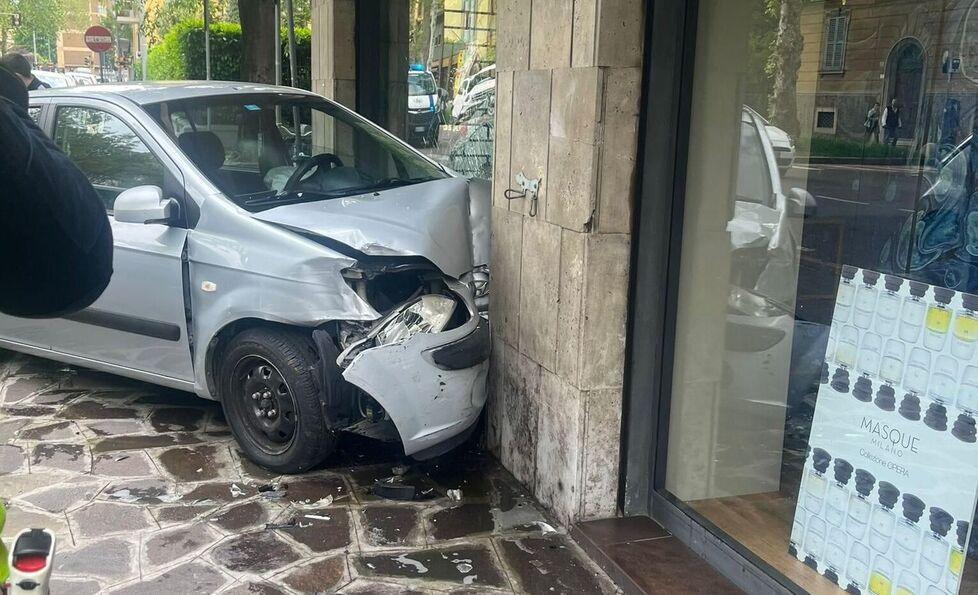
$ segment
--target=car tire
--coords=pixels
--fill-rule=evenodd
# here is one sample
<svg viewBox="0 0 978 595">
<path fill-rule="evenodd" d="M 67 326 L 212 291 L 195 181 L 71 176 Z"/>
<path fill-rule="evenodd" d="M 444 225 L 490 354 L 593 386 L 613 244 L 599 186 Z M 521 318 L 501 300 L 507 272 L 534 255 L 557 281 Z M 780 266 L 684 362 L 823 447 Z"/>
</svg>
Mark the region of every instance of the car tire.
<svg viewBox="0 0 978 595">
<path fill-rule="evenodd" d="M 259 465 L 275 472 L 293 474 L 307 471 L 319 464 L 335 449 L 336 434 L 328 425 L 322 406 L 323 400 L 316 377 L 318 360 L 314 346 L 310 340 L 296 332 L 266 328 L 254 328 L 243 331 L 232 339 L 223 353 L 219 369 L 219 395 L 233 435 L 248 458 Z"/>
</svg>

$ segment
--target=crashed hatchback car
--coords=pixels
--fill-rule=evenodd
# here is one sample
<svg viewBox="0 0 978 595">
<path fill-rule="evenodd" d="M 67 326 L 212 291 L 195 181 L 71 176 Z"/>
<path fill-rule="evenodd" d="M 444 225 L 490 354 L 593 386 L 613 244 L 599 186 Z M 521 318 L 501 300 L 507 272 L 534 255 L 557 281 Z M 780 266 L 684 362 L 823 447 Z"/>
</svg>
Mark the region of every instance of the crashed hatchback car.
<svg viewBox="0 0 978 595">
<path fill-rule="evenodd" d="M 290 88 L 237 83 L 185 82 L 50 90 L 31 94 L 31 115 L 87 175 L 110 212 L 115 242 L 114 275 L 105 293 L 89 308 L 61 319 L 35 320 L 0 317 L 0 346 L 192 392 L 221 402 L 234 436 L 251 460 L 277 472 L 298 473 L 319 463 L 333 450 L 339 430 L 399 438 L 406 454 L 422 459 L 447 451 L 472 432 L 485 401 L 490 331 L 486 315 L 490 200 L 488 184 L 457 177 L 385 131 L 347 109 L 317 95 Z"/>
</svg>

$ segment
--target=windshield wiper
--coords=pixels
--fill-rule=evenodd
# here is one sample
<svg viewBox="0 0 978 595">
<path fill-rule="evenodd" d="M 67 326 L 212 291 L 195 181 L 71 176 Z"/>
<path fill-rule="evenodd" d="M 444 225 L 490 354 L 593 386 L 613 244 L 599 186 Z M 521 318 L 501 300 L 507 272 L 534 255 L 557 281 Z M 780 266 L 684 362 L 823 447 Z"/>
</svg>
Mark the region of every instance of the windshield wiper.
<svg viewBox="0 0 978 595">
<path fill-rule="evenodd" d="M 411 185 L 431 181 L 437 178 L 427 177 L 408 178 L 388 177 L 377 181 L 370 185 L 357 189 L 358 192 L 367 192 Z"/>
</svg>

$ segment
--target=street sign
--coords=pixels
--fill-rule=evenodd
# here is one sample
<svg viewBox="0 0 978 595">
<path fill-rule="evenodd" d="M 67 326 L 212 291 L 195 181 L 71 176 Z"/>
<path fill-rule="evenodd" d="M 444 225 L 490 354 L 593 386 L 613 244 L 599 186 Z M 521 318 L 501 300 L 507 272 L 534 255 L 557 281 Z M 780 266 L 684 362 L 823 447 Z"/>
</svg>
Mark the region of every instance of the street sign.
<svg viewBox="0 0 978 595">
<path fill-rule="evenodd" d="M 84 39 L 87 47 L 93 52 L 100 53 L 107 51 L 112 48 L 112 36 L 110 31 L 104 27 L 96 25 L 88 28 L 85 32 Z"/>
</svg>

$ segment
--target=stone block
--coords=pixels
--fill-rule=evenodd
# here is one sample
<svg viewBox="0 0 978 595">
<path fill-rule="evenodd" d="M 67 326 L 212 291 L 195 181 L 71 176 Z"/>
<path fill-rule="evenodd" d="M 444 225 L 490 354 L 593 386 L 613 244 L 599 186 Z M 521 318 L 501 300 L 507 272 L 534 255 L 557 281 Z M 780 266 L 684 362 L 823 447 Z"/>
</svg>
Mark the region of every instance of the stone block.
<svg viewBox="0 0 978 595">
<path fill-rule="evenodd" d="M 515 186 L 515 176 L 521 172 L 529 179 L 541 178 L 538 201 L 537 216 L 543 217 L 546 210 L 547 188 L 548 183 L 547 174 L 551 89 L 551 72 L 547 70 L 517 71 L 514 76 L 513 101 L 513 120 L 517 127 L 511 141 L 511 154 L 510 179 L 502 182 Z M 511 201 L 511 209 L 528 214 L 531 200 L 523 199 Z"/>
<path fill-rule="evenodd" d="M 573 3 L 566 0 L 534 0 L 532 4 L 532 17 L 530 21 L 530 69 L 552 69 L 570 67 L 573 23 Z"/>
<path fill-rule="evenodd" d="M 504 196 L 505 191 L 515 182 L 510 172 L 513 113 L 513 81 L 514 77 L 512 72 L 498 72 L 496 78 L 496 92 L 495 133 L 493 167 L 493 206 L 509 210 L 509 202 Z"/>
<path fill-rule="evenodd" d="M 582 341 L 582 318 L 586 235 L 565 229 L 561 233 L 561 242 L 559 296 L 557 331 L 557 358 L 556 371 L 564 379 L 574 386 L 579 386 L 580 362 L 584 351 Z"/>
<path fill-rule="evenodd" d="M 580 389 L 621 387 L 623 377 L 628 288 L 629 254 L 629 236 L 622 234 L 593 234 L 587 238 L 584 298 L 583 344 L 587 346 L 587 353 L 582 356 Z"/>
<path fill-rule="evenodd" d="M 592 66 L 595 64 L 597 17 L 598 7 L 598 0 L 575 0 L 573 18 L 572 57 L 572 67 Z"/>
<path fill-rule="evenodd" d="M 507 71 L 524 70 L 529 67 L 530 45 L 530 3 L 523 0 L 499 0 L 497 8 L 497 37 L 506 41 L 497 45 L 497 68 L 500 72 Z"/>
<path fill-rule="evenodd" d="M 550 118 L 550 134 L 557 137 L 594 144 L 597 140 L 597 131 L 601 118 L 603 79 L 602 70 L 595 67 L 587 68 L 565 68 L 554 70 L 553 78 L 552 104 Z"/>
<path fill-rule="evenodd" d="M 520 352 L 551 371 L 555 369 L 556 359 L 557 324 L 559 290 L 560 244 L 560 227 L 535 219 L 527 219 L 523 227 L 522 258 L 522 270 L 520 278 L 519 337 Z"/>
<path fill-rule="evenodd" d="M 503 401 L 500 437 L 500 460 L 516 479 L 525 485 L 532 486 L 536 478 L 535 455 L 538 436 L 537 420 L 541 367 L 503 343 L 507 365 L 504 371 L 500 391 Z"/>
<path fill-rule="evenodd" d="M 581 391 L 549 371 L 543 369 L 541 379 L 541 403 L 538 425 L 539 436 L 536 453 L 537 481 L 534 486 L 534 496 L 564 524 L 574 521 L 580 506 L 581 463 L 583 436 Z"/>
<path fill-rule="evenodd" d="M 519 213 L 498 208 L 492 208 L 491 274 L 492 278 L 490 288 L 490 310 L 494 336 L 514 346 L 518 345 L 521 270 L 522 266 L 523 218 Z"/>
<path fill-rule="evenodd" d="M 552 136 L 550 142 L 546 220 L 562 227 L 576 231 L 591 231 L 596 207 L 597 165 L 598 147 L 588 143 Z"/>
<path fill-rule="evenodd" d="M 597 36 L 596 45 L 597 49 L 596 62 L 598 66 L 641 66 L 643 59 L 643 37 L 645 20 L 643 0 L 613 0 L 602 2 L 598 10 Z"/>
<path fill-rule="evenodd" d="M 615 515 L 618 489 L 620 433 L 622 402 L 622 388 L 611 388 L 585 392 L 583 396 L 585 412 L 582 454 L 583 453 L 582 507 L 577 520 L 601 518 Z"/>
<path fill-rule="evenodd" d="M 486 427 L 485 438 L 486 448 L 498 458 L 500 457 L 502 411 L 504 402 L 504 398 L 501 392 L 501 388 L 503 384 L 503 376 L 506 365 L 505 359 L 507 351 L 503 346 L 502 340 L 496 336 L 493 336 L 488 381 L 488 398 L 485 406 L 486 412 Z"/>
<path fill-rule="evenodd" d="M 598 170 L 598 204 L 595 228 L 600 233 L 629 233 L 631 229 L 631 220 L 636 188 L 639 117 L 639 106 L 641 91 L 642 74 L 640 68 L 612 68 L 605 71 L 603 116 L 603 142 Z"/>
</svg>

